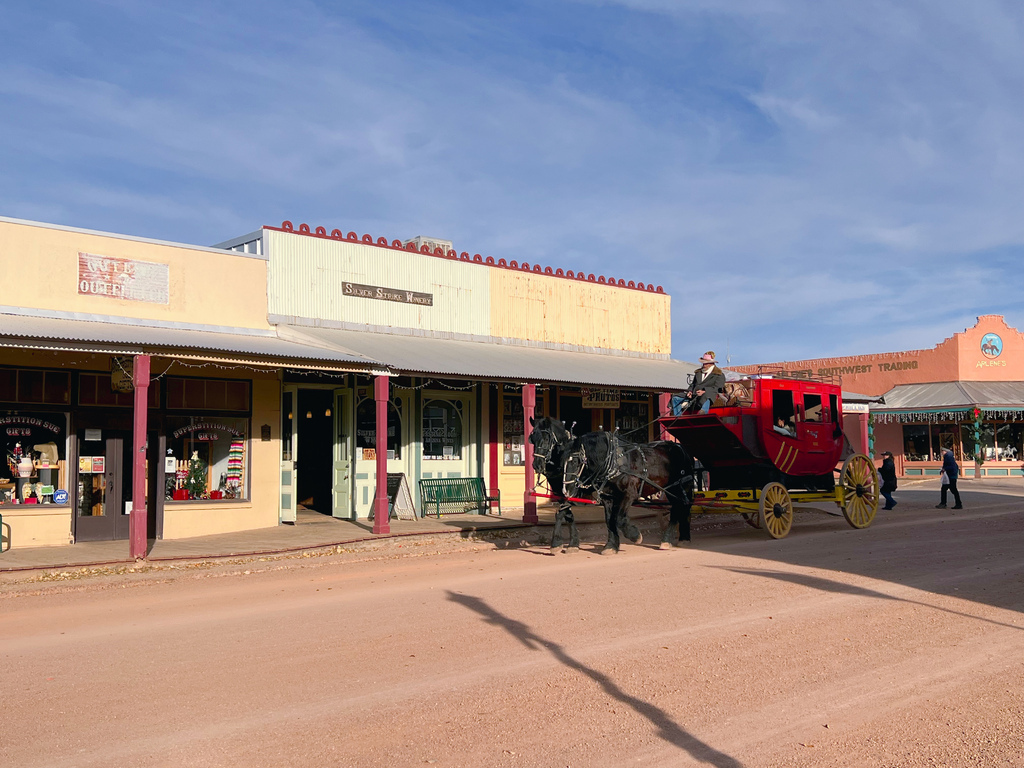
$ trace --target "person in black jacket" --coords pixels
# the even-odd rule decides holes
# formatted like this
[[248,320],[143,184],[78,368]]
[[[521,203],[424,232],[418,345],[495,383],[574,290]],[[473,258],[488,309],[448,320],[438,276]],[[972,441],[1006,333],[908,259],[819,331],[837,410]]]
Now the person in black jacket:
[[707,413],[719,393],[725,389],[726,378],[724,373],[716,364],[714,351],[708,351],[700,359],[702,366],[696,370],[689,388],[685,395],[686,400],[689,400],[689,410]]
[[947,489],[951,492],[955,500],[955,504],[953,509],[963,509],[961,499],[957,489],[957,480],[959,473],[959,468],[952,451],[947,448],[942,448],[942,472],[943,478],[941,488],[940,503],[935,507],[941,509],[946,508],[947,496]]
[[897,488],[897,478],[893,454],[890,452],[886,451],[881,454],[883,461],[881,466],[878,471],[882,482],[880,489],[881,495],[886,499],[886,504],[883,509],[888,510],[892,509],[898,503],[892,498],[892,494]]

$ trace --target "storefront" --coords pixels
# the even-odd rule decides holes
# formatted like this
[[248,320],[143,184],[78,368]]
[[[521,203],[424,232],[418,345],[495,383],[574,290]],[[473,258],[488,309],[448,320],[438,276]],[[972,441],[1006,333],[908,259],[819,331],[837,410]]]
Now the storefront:
[[[841,378],[843,387],[880,398],[882,402],[872,402],[865,417],[869,433],[869,443],[875,456],[886,450],[893,452],[899,473],[908,476],[938,475],[941,471],[941,449],[952,449],[965,476],[979,478],[1021,476],[1024,457],[1024,335],[998,315],[979,316],[976,325],[952,335],[932,348],[902,352],[770,364],[794,376],[827,375]],[[735,370],[752,371],[758,366],[746,366]]]

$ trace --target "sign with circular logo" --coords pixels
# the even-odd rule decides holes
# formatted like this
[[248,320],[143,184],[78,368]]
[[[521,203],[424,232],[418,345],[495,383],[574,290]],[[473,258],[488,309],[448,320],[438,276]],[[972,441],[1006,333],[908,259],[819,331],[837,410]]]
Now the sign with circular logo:
[[1000,336],[994,333],[987,333],[982,337],[980,348],[982,353],[989,358],[996,358],[1001,354],[1003,346]]
[[63,489],[59,489],[54,491],[53,496],[53,502],[56,504],[66,504],[68,501],[68,491]]

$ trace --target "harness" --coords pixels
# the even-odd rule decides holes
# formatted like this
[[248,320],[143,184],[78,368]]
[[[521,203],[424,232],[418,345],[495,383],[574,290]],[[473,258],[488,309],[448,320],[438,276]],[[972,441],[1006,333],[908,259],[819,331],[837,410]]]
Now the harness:
[[[641,450],[642,446],[626,442],[619,437],[617,432],[607,433],[608,449],[604,466],[593,474],[587,481],[583,481],[583,472],[588,463],[585,450],[582,444],[566,461],[567,466],[569,458],[574,458],[580,463],[572,479],[576,487],[593,489],[597,496],[604,495],[605,488],[610,482],[623,475],[636,478],[642,481],[641,490],[646,485],[668,495],[670,489],[679,486],[685,501],[689,502],[688,488],[692,487],[694,475],[684,474],[664,487],[650,479],[646,453]],[[638,472],[628,467],[627,456],[638,451],[643,465]],[[569,484],[569,476],[567,472],[564,483]]]

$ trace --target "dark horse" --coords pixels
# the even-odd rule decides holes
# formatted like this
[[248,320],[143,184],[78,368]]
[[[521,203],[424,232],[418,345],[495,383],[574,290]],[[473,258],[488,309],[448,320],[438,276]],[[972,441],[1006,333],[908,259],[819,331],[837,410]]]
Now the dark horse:
[[534,471],[546,478],[549,490],[559,504],[550,546],[552,550],[561,548],[561,528],[564,523],[568,523],[570,532],[569,543],[567,550],[571,552],[579,549],[579,536],[571,505],[564,492],[563,484],[566,449],[574,442],[574,438],[570,430],[566,429],[563,422],[548,417],[535,420],[531,418],[532,429],[529,438],[534,447],[533,458]]
[[590,489],[604,505],[608,539],[602,554],[618,553],[620,543],[620,532],[631,541],[640,544],[642,537],[639,528],[628,519],[628,509],[639,499],[663,492],[670,504],[669,523],[664,532],[660,548],[668,549],[684,541],[690,542],[690,512],[692,504],[695,472],[693,458],[678,442],[660,441],[647,444],[633,444],[619,437],[616,433],[592,432],[575,439],[564,451],[565,458],[562,487],[564,496],[576,497]]

